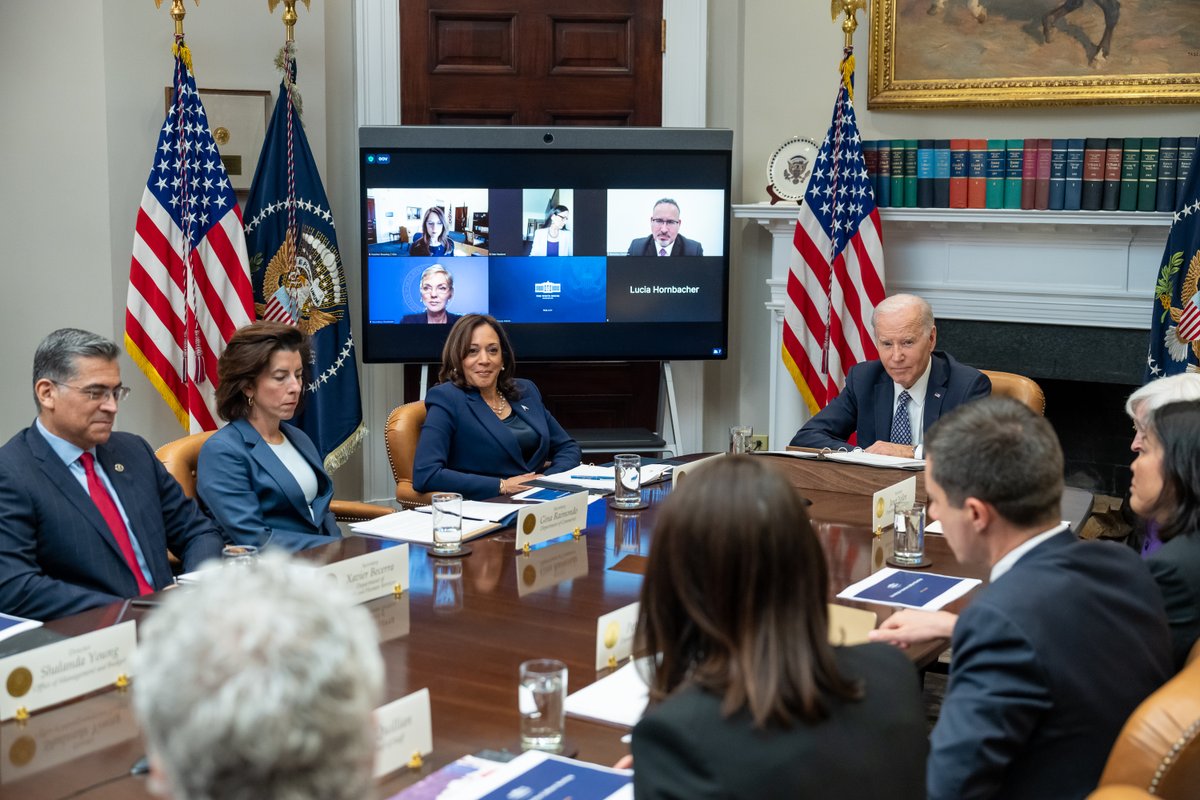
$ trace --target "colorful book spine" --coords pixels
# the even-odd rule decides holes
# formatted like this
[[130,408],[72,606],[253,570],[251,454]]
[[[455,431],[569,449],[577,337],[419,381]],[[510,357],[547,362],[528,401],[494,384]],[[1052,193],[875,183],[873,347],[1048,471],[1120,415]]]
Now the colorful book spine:
[[950,140],[934,140],[934,208],[949,208],[949,185],[951,166]]
[[1028,138],[1023,141],[1023,166],[1021,196],[1021,209],[1034,210],[1035,202],[1037,155],[1037,139]]
[[1099,210],[1102,202],[1104,179],[1104,167],[1106,151],[1106,140],[1098,138],[1087,138],[1084,145],[1083,170],[1082,179],[1083,183],[1081,205],[1081,210]]
[[904,207],[904,140],[896,139],[892,141],[891,154],[891,188],[890,203],[891,207]]
[[917,191],[916,206],[923,208],[933,207],[934,201],[934,140],[918,140],[917,147]]
[[1049,210],[1063,210],[1065,206],[1066,162],[1067,139],[1052,139],[1051,145],[1049,204]]
[[876,140],[864,140],[862,143],[862,149],[864,164],[872,190],[872,195],[876,200],[876,204],[878,207],[879,187],[879,142]]
[[1123,139],[1123,148],[1121,170],[1119,203],[1118,208],[1122,211],[1136,211],[1138,199],[1141,152],[1141,139],[1136,137]]
[[1085,144],[1084,139],[1068,139],[1066,157],[1066,183],[1064,197],[1064,210],[1081,210],[1084,151]]
[[1049,205],[1052,139],[1038,139],[1035,196],[1035,210],[1047,210]]
[[1184,200],[1184,186],[1190,174],[1193,164],[1198,141],[1198,137],[1180,137],[1179,156],[1176,182],[1177,186],[1175,205],[1176,209],[1180,208]]
[[876,196],[876,203],[878,207],[885,208],[891,206],[892,172],[892,151],[891,140],[879,140],[878,149],[879,170],[878,189]]
[[1156,136],[1141,139],[1141,161],[1139,171],[1139,190],[1137,211],[1155,211],[1157,203],[1157,188],[1159,140]]
[[918,140],[905,139],[903,148],[904,160],[904,174],[903,178],[904,194],[904,207],[912,208],[917,206],[918,154]]
[[1005,181],[1002,207],[1006,209],[1020,209],[1022,205],[1022,186],[1024,155],[1024,142],[1020,139],[1011,139],[1006,141],[1006,164]]
[[1112,211],[1118,210],[1119,203],[1123,142],[1121,138],[1108,138],[1106,144],[1106,151],[1104,167],[1104,184],[1101,205],[1101,210]]
[[968,165],[968,208],[986,208],[986,180],[987,162],[987,140],[981,139],[969,140]]
[[1006,140],[998,139],[987,140],[986,183],[985,207],[991,209],[999,209],[1004,207],[1004,192],[1006,172]]
[[950,145],[949,208],[968,208],[968,172],[969,140],[961,139],[952,139]]
[[1175,208],[1176,178],[1178,166],[1179,137],[1162,137],[1160,141],[1158,165],[1158,174],[1156,204],[1156,210],[1162,212],[1173,212]]

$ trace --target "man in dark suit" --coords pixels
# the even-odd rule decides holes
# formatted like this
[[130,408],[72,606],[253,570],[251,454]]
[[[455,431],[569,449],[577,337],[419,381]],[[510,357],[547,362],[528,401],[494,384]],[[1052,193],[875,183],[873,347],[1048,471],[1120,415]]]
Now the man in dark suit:
[[946,540],[960,563],[990,568],[990,581],[958,618],[905,610],[888,619],[874,637],[904,644],[938,634],[939,620],[949,622],[939,633],[952,633],[952,657],[948,688],[932,738],[927,773],[930,800],[1008,797],[1026,800],[1083,798],[1095,787],[1116,736],[1136,705],[1172,675],[1171,651],[1161,595],[1143,563],[1131,549],[1113,543],[1078,540],[1060,519],[1064,459],[1056,437],[1047,421],[1009,398],[991,398],[956,409],[931,429],[927,442],[926,484],[931,517],[941,520]]
[[628,250],[628,256],[703,256],[703,248],[698,241],[688,239],[678,233],[681,223],[679,204],[671,198],[664,198],[657,201],[651,215],[651,235],[633,240]]
[[117,346],[103,337],[78,329],[61,329],[49,335],[39,346],[34,357],[34,395],[40,411],[34,424],[15,435],[0,451],[0,611],[45,621],[164,588],[173,582],[166,548],[179,555],[188,571],[207,558],[221,556],[222,538],[213,524],[183,492],[141,437],[112,430],[119,403],[129,392],[121,383]]
[[872,325],[881,360],[855,364],[847,374],[845,386],[833,401],[803,425],[791,441],[791,445],[815,448],[848,449],[851,434],[857,433],[856,445],[872,453],[905,457],[921,457],[924,434],[940,416],[965,403],[991,394],[991,381],[977,369],[961,364],[944,352],[934,351],[937,333],[930,304],[915,295],[897,294],[883,300],[872,313]]

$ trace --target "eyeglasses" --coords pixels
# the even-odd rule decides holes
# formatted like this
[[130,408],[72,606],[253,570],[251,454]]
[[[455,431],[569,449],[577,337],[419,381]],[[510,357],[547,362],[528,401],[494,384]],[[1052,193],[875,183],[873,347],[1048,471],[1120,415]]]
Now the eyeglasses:
[[563,213],[557,212],[552,214],[552,216],[557,217],[563,220],[564,222],[569,220],[569,217]]
[[121,385],[111,388],[102,386],[78,387],[57,381],[51,381],[56,384],[79,392],[85,396],[92,402],[103,402],[111,398],[114,402],[119,403],[127,398],[132,388]]
[[658,226],[676,227],[680,224],[680,220],[675,219],[651,218],[652,224]]

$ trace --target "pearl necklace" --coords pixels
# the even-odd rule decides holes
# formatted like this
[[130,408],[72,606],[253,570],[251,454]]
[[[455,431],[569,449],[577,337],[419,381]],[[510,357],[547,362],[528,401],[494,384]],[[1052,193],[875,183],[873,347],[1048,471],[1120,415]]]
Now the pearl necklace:
[[499,397],[499,402],[495,405],[489,402],[485,398],[485,402],[488,406],[498,417],[502,416],[507,406],[507,402],[502,393]]

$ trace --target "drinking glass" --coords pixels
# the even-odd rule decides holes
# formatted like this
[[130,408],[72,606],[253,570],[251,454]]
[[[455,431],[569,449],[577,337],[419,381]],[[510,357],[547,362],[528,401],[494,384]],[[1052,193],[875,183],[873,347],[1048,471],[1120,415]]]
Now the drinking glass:
[[565,718],[564,710],[568,679],[568,668],[562,661],[551,659],[538,659],[523,662],[520,666],[519,699],[519,709],[521,717],[521,746],[523,750],[535,749],[553,752],[561,751],[562,747]]
[[225,544],[222,550],[222,560],[224,564],[236,565],[240,567],[252,566],[259,551],[258,547],[251,545]]
[[743,454],[750,451],[751,439],[753,435],[753,426],[735,425],[730,428],[730,435],[729,454]]
[[458,553],[462,539],[462,495],[458,493],[436,493],[432,496],[433,546],[433,555]]
[[614,464],[615,486],[613,504],[615,508],[632,509],[638,508],[641,504],[640,483],[640,456],[635,454],[619,454],[615,456]]
[[915,502],[908,506],[896,506],[894,518],[894,545],[893,560],[896,564],[912,566],[922,565],[924,558],[924,532],[926,516],[926,509],[923,503]]

